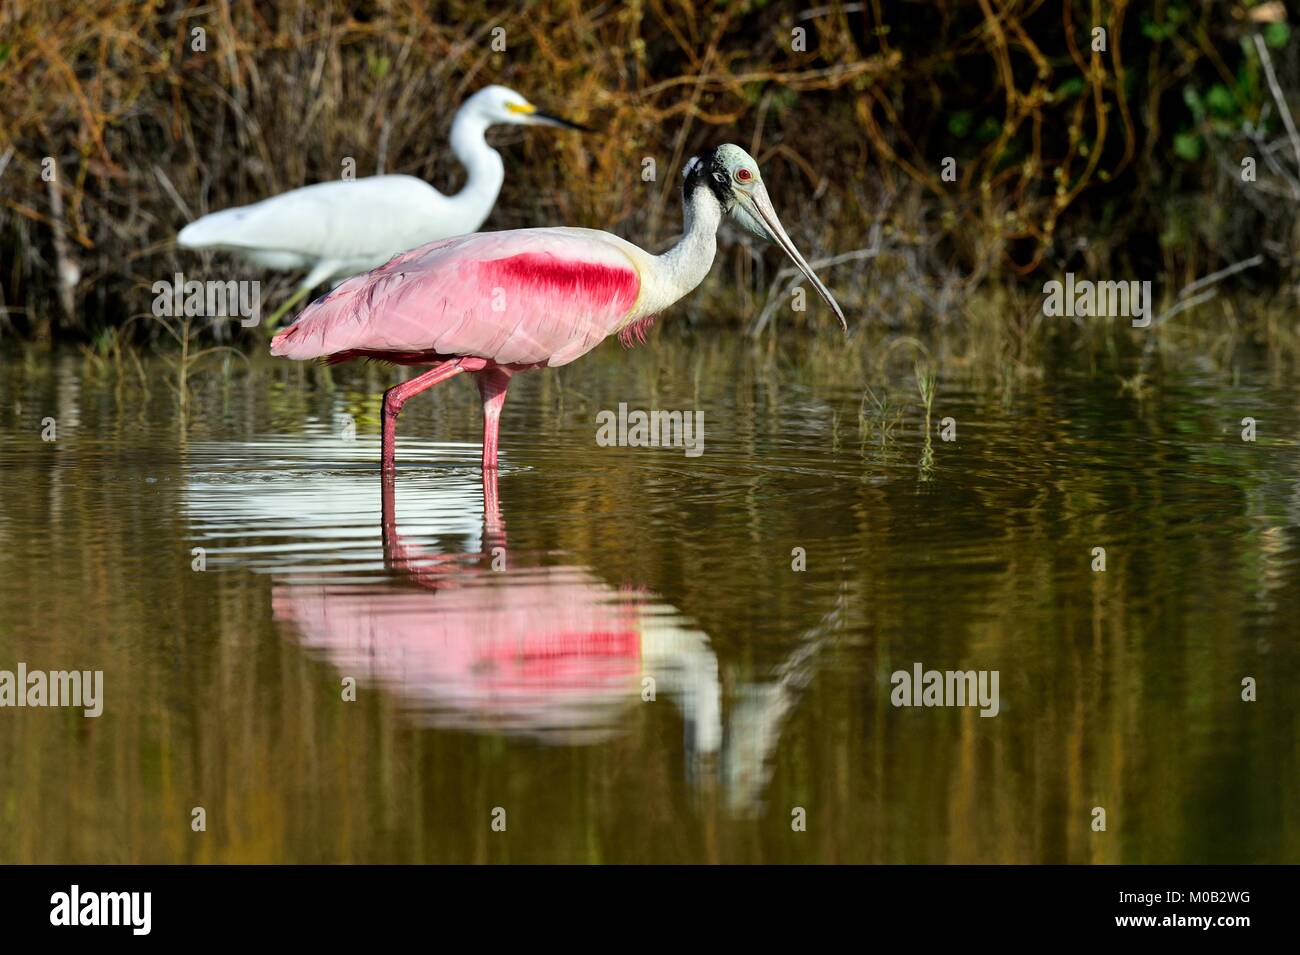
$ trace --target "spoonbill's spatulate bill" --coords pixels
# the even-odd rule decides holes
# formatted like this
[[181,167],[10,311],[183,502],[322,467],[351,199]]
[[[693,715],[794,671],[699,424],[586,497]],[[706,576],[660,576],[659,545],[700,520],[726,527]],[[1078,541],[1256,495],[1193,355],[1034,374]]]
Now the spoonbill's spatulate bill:
[[750,232],[783,248],[848,328],[842,310],[795,247],[779,221],[754,160],[741,148],[728,143],[689,160],[684,171],[685,232],[675,246],[657,257],[610,233],[577,228],[546,228],[476,234],[432,243],[400,254],[381,268],[349,280],[307,308],[297,322],[272,339],[271,354],[300,360],[325,358],[333,363],[361,357],[433,368],[387,391],[383,403],[382,467],[387,472],[395,467],[395,425],[401,407],[413,395],[466,371],[476,375],[483,406],[483,468],[497,467],[498,420],[512,375],[526,369],[567,365],[615,333],[626,342],[641,337],[655,316],[697,287],[713,265],[717,232],[724,212]]
[[408,175],[389,175],[325,182],[296,189],[251,205],[205,215],[179,232],[178,245],[192,249],[217,249],[238,252],[262,267],[285,270],[310,270],[296,292],[268,321],[269,326],[317,286],[376,268],[401,251],[436,240],[475,232],[490,215],[504,180],[504,166],[500,154],[486,143],[485,134],[489,126],[505,124],[545,125],[584,130],[582,126],[537,110],[521,95],[501,86],[489,86],[469,98],[457,113],[451,129],[451,149],[469,174],[462,190],[448,197],[422,180]]

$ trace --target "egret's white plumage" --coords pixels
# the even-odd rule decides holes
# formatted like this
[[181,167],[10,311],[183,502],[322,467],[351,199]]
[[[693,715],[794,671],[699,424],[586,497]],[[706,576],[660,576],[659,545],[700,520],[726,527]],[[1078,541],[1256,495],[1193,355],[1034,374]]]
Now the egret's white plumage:
[[468,99],[457,113],[449,139],[454,154],[467,171],[467,180],[460,192],[446,196],[421,179],[405,175],[384,175],[312,184],[248,205],[209,214],[186,226],[177,238],[183,248],[224,250],[238,253],[262,267],[281,270],[308,270],[293,303],[325,281],[334,282],[379,267],[399,252],[434,241],[477,231],[492,210],[504,180],[504,165],[500,154],[487,143],[485,135],[490,125],[529,124],[582,128],[539,111],[518,94],[502,86],[489,86]]

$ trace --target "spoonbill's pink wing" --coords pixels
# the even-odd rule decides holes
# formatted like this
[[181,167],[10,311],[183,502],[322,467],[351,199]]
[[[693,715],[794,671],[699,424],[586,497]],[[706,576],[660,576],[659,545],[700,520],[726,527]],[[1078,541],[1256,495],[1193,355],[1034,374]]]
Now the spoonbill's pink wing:
[[296,323],[272,339],[271,354],[300,360],[350,353],[381,357],[385,354],[439,358],[475,356],[502,364],[564,364],[584,354],[624,323],[640,292],[640,276],[631,258],[617,246],[618,239],[595,231],[575,229],[534,229],[477,234],[435,242],[399,255],[380,269],[352,278],[306,309]]

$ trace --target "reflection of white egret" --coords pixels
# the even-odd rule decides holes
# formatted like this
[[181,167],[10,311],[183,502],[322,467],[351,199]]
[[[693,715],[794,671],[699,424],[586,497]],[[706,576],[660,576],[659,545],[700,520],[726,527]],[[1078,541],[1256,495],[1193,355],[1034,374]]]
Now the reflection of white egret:
[[813,678],[820,653],[842,626],[844,601],[822,618],[816,626],[802,634],[799,643],[772,672],[773,679],[739,685],[733,694],[723,754],[724,787],[728,809],[733,813],[739,814],[758,809],[774,768],[771,761],[787,718],[794,710],[803,691]]

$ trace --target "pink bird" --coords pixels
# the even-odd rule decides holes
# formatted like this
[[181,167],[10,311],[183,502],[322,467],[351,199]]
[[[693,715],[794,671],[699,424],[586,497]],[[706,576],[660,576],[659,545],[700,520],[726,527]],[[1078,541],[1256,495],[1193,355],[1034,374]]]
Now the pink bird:
[[307,308],[295,323],[272,339],[271,354],[300,360],[325,358],[332,364],[362,357],[432,368],[385,392],[383,404],[382,470],[394,470],[396,421],[403,404],[416,394],[464,372],[475,374],[483,405],[483,469],[497,468],[499,418],[511,377],[520,371],[568,364],[615,334],[626,344],[641,339],[657,315],[696,288],[710,271],[716,252],[716,234],[725,213],[750,233],[781,246],[832,308],[847,331],[843,311],[794,246],[776,214],[753,158],[736,145],[726,144],[689,159],[684,169],[685,233],[673,247],[657,257],[607,232],[574,228],[545,228],[474,234],[431,243],[398,255],[380,269],[352,278]]

